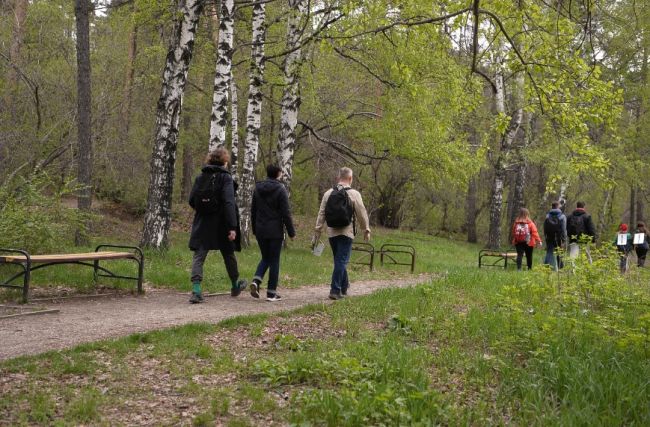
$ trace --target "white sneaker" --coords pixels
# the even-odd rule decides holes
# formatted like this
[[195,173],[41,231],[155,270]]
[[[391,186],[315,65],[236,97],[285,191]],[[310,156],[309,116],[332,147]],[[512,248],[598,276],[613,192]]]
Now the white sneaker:
[[266,300],[272,302],[279,301],[282,299],[280,295],[279,294],[275,294],[273,295],[267,295],[267,296]]

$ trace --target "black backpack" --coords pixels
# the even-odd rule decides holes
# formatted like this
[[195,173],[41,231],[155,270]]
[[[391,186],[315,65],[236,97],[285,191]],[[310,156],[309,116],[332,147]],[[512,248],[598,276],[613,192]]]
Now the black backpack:
[[561,243],[563,235],[562,230],[562,225],[559,215],[550,215],[545,219],[544,226],[544,233],[547,240],[551,240],[555,243]]
[[340,228],[348,226],[354,222],[354,209],[346,188],[335,186],[330,194],[325,207],[325,219],[328,226],[332,228]]
[[573,215],[573,214],[568,217],[567,224],[567,231],[569,236],[575,236],[579,237],[583,234],[585,234],[584,217],[586,215]]
[[217,180],[217,173],[205,174],[199,177],[196,190],[193,195],[193,206],[197,213],[204,214],[211,214],[218,213],[221,209],[219,190]]

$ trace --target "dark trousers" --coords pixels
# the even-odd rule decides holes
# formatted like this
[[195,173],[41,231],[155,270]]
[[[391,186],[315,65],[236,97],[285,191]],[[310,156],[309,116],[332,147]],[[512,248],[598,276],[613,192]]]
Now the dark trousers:
[[637,265],[639,266],[637,267],[644,267],[645,262],[648,249],[646,249],[642,247],[637,247],[636,250],[637,257],[638,261]]
[[556,245],[554,241],[547,239],[547,243],[546,254],[544,260],[544,264],[551,265],[554,270],[563,269],[563,262],[561,257],[559,253],[556,253],[556,251],[560,246]]
[[[201,282],[203,278],[203,266],[209,251],[205,249],[201,248],[194,252],[192,264],[191,277],[191,282]],[[229,278],[233,283],[237,281],[239,277],[238,267],[236,258],[232,247],[227,249],[221,249],[220,251],[224,261]]]
[[353,239],[344,235],[342,235],[329,238],[330,245],[333,253],[334,263],[334,269],[332,274],[331,287],[330,293],[341,294],[339,293],[346,294],[349,287],[349,282],[347,270],[347,265],[350,259]]
[[280,256],[282,248],[283,239],[258,239],[258,244],[262,257],[262,258],[257,267],[254,278],[262,282],[267,270],[269,270],[269,276],[267,293],[274,294],[277,288],[279,276],[280,264]]
[[526,243],[518,243],[514,246],[516,247],[517,255],[516,261],[517,269],[520,270],[522,269],[522,264],[524,253],[526,256],[527,266],[529,270],[532,269],[533,261],[533,250],[534,248],[530,246]]

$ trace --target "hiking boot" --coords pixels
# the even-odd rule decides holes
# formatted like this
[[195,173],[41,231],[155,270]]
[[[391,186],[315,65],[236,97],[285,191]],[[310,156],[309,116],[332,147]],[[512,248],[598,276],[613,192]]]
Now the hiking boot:
[[231,289],[231,296],[234,297],[238,297],[241,292],[241,291],[247,287],[247,283],[245,280],[241,279],[239,281],[238,279],[236,286],[232,288]]
[[189,300],[190,304],[195,304],[204,302],[204,298],[201,293],[192,292],[191,296]]
[[259,294],[260,284],[259,284],[254,281],[252,281],[250,285],[250,292],[251,296],[255,298],[259,298],[260,296]]
[[266,300],[272,302],[280,301],[282,299],[280,295],[276,293],[277,294],[267,294]]
[[339,300],[343,299],[343,295],[342,295],[339,293],[334,292],[330,292],[329,296],[327,297],[331,300]]

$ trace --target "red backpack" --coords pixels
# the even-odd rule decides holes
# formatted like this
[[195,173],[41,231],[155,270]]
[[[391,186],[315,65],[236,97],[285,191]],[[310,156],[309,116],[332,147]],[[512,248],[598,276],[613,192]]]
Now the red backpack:
[[528,222],[516,222],[514,230],[514,240],[515,244],[524,243],[528,244],[530,242],[531,236],[530,228]]

